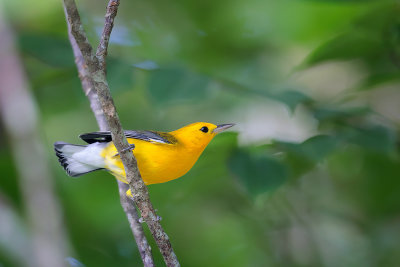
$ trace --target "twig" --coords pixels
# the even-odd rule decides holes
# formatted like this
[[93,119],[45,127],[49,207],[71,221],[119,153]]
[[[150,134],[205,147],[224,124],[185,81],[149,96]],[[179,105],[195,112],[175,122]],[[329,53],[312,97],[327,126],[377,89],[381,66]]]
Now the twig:
[[[72,42],[73,49],[79,48],[83,61],[82,68],[84,72],[80,74],[83,86],[86,78],[89,89],[84,89],[91,102],[90,96],[93,90],[90,88],[95,88],[97,93],[98,101],[101,107],[103,115],[111,133],[114,144],[119,154],[125,169],[127,181],[134,197],[134,201],[141,213],[144,220],[148,225],[167,266],[180,266],[167,235],[161,225],[154,209],[150,201],[148,190],[141,178],[133,153],[124,149],[129,145],[122,129],[109,89],[105,74],[106,72],[105,57],[107,53],[108,42],[113,25],[113,21],[119,4],[119,0],[111,0],[108,5],[105,24],[99,47],[97,48],[98,59],[93,60],[92,49],[88,49],[87,45],[87,41],[74,0],[64,0],[65,12],[69,26],[70,34],[70,38],[75,39],[76,45]],[[123,205],[125,211],[130,212],[128,216],[131,226],[137,226],[138,221],[132,211],[136,209],[126,209],[127,206]],[[147,246],[140,247],[141,253],[146,254],[147,258],[142,258],[145,265],[150,251]],[[121,195],[121,202],[126,204]],[[94,110],[97,118],[98,111]],[[75,61],[80,63],[80,58]],[[102,119],[97,119],[98,121],[105,121]],[[137,237],[136,241],[139,242]]]
[[106,64],[107,49],[111,33],[114,23],[114,19],[117,14],[117,12],[119,4],[119,0],[111,0],[108,4],[105,17],[105,22],[101,38],[96,53],[96,55],[99,61],[100,68],[105,70],[106,68],[105,64]]
[[151,248],[147,241],[141,224],[139,221],[139,217],[136,210],[134,202],[129,198],[127,197],[126,193],[129,188],[129,185],[118,181],[121,204],[124,210],[127,215],[132,230],[137,243],[142,244],[138,248],[139,251],[144,264],[144,266],[154,266],[153,260],[151,252]]

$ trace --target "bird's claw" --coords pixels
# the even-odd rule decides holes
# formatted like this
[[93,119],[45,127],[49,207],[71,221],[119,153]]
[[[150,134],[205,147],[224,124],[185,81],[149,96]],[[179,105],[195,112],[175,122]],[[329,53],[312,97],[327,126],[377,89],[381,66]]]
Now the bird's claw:
[[133,144],[129,144],[127,148],[122,149],[121,152],[131,151],[135,149],[135,145]]
[[[129,146],[121,150],[121,152],[131,151],[135,149],[135,145],[133,144],[129,144]],[[119,153],[116,153],[113,157],[119,156]]]

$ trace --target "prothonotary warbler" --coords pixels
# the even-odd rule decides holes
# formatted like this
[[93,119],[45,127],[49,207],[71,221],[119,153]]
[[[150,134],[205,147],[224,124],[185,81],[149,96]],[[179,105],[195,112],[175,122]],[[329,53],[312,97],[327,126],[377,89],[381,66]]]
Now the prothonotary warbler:
[[[202,152],[213,138],[217,134],[233,126],[235,124],[226,124],[216,125],[204,122],[197,122],[171,132],[145,131],[126,130],[125,134],[135,157],[144,183],[148,185],[150,184],[163,183],[181,177],[189,171],[198,159]],[[122,162],[112,141],[110,132],[93,132],[80,135],[79,137],[89,144],[87,145],[76,145],[63,142],[56,142],[54,145],[55,150],[61,164],[64,168],[69,176],[76,177],[94,171],[104,169],[108,170],[118,179],[127,184],[125,172]]]

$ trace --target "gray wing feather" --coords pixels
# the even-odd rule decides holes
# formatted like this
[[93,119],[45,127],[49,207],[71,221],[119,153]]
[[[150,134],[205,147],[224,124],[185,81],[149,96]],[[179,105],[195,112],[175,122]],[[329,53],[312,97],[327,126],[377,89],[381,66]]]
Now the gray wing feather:
[[[157,143],[171,144],[173,143],[169,140],[163,137],[159,134],[155,132],[149,131],[144,131],[126,130],[124,132],[127,138],[131,138]],[[108,131],[104,131],[106,132],[96,132],[81,134],[79,137],[86,142],[90,144],[92,143],[99,142],[108,142],[112,141],[111,133]]]
[[150,131],[140,131],[127,130],[125,133],[126,137],[135,138],[133,139],[138,139],[151,142],[164,143],[168,144],[172,143],[168,140],[159,135],[158,133]]

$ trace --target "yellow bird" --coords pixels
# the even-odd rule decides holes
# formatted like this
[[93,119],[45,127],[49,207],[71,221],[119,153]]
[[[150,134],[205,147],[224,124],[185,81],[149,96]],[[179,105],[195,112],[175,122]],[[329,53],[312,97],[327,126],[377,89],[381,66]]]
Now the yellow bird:
[[[235,124],[226,124],[216,125],[204,122],[197,122],[171,132],[145,131],[126,130],[125,134],[132,150],[137,162],[140,173],[145,184],[150,184],[163,183],[181,177],[189,171],[198,159],[203,151],[215,135],[233,126]],[[76,145],[63,142],[56,142],[54,145],[55,150],[61,164],[64,168],[69,176],[76,177],[96,170],[105,169],[111,172],[116,178],[125,183],[127,183],[125,171],[122,162],[112,141],[111,132],[94,132],[80,135],[79,137],[89,144],[87,145]]]

